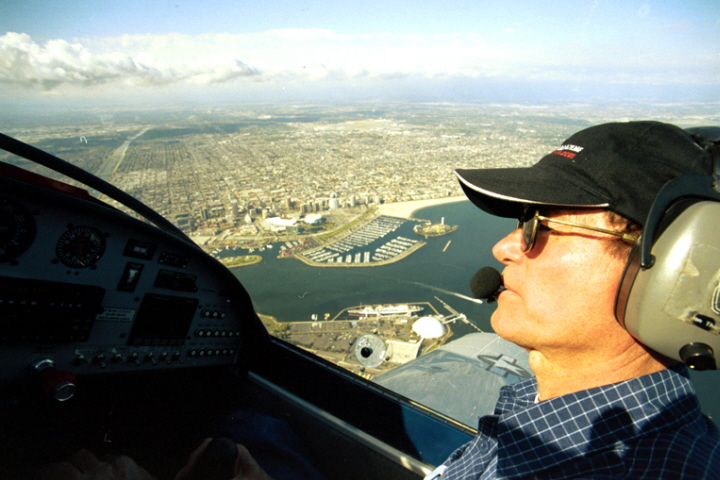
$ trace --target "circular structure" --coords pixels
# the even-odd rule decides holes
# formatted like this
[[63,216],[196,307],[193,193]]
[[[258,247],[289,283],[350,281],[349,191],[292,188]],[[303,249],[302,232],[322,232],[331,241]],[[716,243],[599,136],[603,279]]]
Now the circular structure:
[[105,238],[101,231],[96,228],[88,226],[75,226],[66,231],[59,239],[56,246],[56,254],[58,259],[65,265],[72,268],[85,268],[94,265],[102,256],[105,250]]
[[412,329],[415,333],[424,338],[431,339],[439,338],[446,334],[447,330],[445,326],[438,319],[428,316],[426,317],[422,317],[414,323]]
[[387,348],[384,341],[378,335],[372,334],[366,334],[359,337],[354,344],[353,349],[355,356],[359,363],[365,367],[371,368],[380,365],[385,359],[387,352]]

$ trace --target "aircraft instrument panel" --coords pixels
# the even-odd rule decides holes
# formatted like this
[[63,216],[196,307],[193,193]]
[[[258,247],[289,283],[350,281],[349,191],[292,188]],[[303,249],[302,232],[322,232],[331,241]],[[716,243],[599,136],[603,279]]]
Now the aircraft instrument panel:
[[[229,271],[195,245],[101,203],[0,176],[0,346],[0,382],[23,380],[34,375],[49,375],[66,380],[75,376],[233,364],[236,359],[248,324],[257,320],[245,290]],[[52,388],[63,389],[54,378]]]

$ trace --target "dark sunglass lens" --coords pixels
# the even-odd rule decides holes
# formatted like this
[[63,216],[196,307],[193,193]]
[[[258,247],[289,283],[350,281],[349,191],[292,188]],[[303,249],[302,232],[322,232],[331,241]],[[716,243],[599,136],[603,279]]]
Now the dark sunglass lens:
[[525,252],[529,251],[533,246],[535,238],[535,234],[537,227],[537,217],[534,216],[529,219],[522,221],[522,227],[523,239],[525,244],[524,249]]

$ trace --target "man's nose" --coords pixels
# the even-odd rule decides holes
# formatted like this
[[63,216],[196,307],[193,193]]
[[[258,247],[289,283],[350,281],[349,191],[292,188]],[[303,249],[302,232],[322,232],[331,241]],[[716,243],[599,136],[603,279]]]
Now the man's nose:
[[499,261],[504,264],[516,261],[524,254],[524,242],[521,228],[517,228],[511,232],[495,244],[492,250],[493,256]]

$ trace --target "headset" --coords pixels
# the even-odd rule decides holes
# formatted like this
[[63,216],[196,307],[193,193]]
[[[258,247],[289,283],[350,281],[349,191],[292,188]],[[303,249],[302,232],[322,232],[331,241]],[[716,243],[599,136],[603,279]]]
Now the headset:
[[642,234],[634,246],[619,285],[615,307],[616,318],[632,335],[649,348],[667,357],[682,361],[694,370],[717,370],[720,351],[720,157],[720,127],[699,127],[686,129],[699,145],[713,154],[714,172],[708,175],[696,174],[679,176],[669,181],[657,194],[650,209]]

